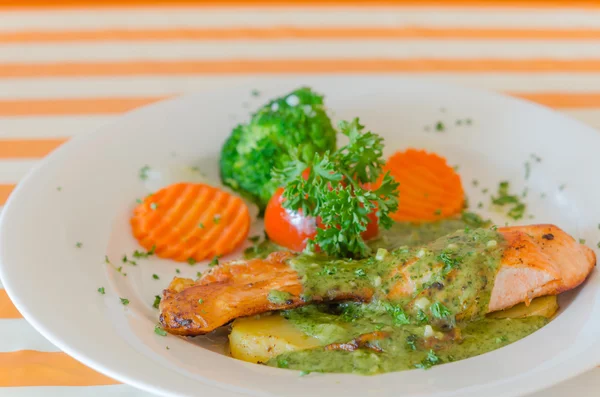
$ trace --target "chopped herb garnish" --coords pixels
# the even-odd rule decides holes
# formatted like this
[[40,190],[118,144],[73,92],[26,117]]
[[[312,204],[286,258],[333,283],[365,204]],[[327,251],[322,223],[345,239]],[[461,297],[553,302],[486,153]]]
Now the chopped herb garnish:
[[219,224],[219,223],[221,219],[221,215],[217,214],[213,217],[213,223],[215,224]]
[[434,317],[441,319],[445,318],[451,315],[450,311],[447,307],[442,304],[438,302],[436,302],[430,306],[430,310]]
[[487,194],[489,190],[488,188],[484,188],[483,190],[482,188],[482,193],[485,194]]
[[565,189],[566,185],[567,184],[563,184],[559,186],[559,191],[563,191]]
[[249,241],[253,243],[257,243],[260,239],[260,236],[256,235],[258,236],[252,236],[248,238]]
[[198,301],[199,304],[203,304],[204,302],[204,301],[201,297]]
[[214,257],[208,265],[209,267],[213,267],[219,265],[219,257],[218,255]]
[[497,337],[495,340],[497,344],[503,343],[508,341],[508,337],[504,335],[500,337]]
[[331,266],[325,265],[319,274],[324,275],[333,275],[337,274],[338,268],[337,270],[337,266],[333,265]]
[[145,259],[149,257],[154,255],[156,248],[156,246],[153,246],[150,251],[145,252],[141,251],[135,250],[132,256],[137,259]]
[[144,201],[138,198],[137,200],[136,198],[136,203],[140,204],[144,203],[142,202]]
[[528,161],[526,161],[524,165],[525,165],[525,179],[528,180],[531,172],[531,163]]
[[479,185],[479,181],[476,179],[475,178],[472,182],[472,184],[474,187],[478,187]]
[[597,245],[598,248],[600,248],[600,242],[598,242]]
[[187,259],[187,263],[192,266],[196,264],[198,262],[193,258],[191,257]]
[[127,276],[127,273],[122,272],[122,266],[117,267],[112,263],[107,255],[105,255],[105,260],[104,258],[105,263],[109,265],[114,268],[117,272],[122,274],[123,276]]
[[446,275],[459,266],[460,262],[460,258],[455,258],[452,253],[444,251],[436,258],[444,264],[442,271],[443,274]]
[[251,92],[251,96],[256,97],[257,97],[261,94],[260,93],[257,89],[253,89]]
[[83,244],[80,242],[78,242],[75,244],[76,248],[82,248]]
[[435,126],[436,131],[443,132],[441,131],[445,131],[445,125],[440,121],[438,121]]
[[579,241],[580,244],[585,244],[586,242],[586,240],[582,238],[580,238]]
[[467,125],[471,125],[472,123],[472,119],[468,118],[465,120],[465,122]]
[[161,297],[159,295],[155,295],[155,298],[153,303],[153,307],[157,309],[159,308],[159,305],[161,301]]
[[59,186],[55,189],[60,192],[61,190],[62,192],[62,187],[60,186]]
[[437,209],[434,211],[434,215],[438,216],[441,215],[442,212],[441,209]]
[[137,265],[137,262],[133,261],[128,259],[127,255],[123,255],[122,260],[123,263],[129,264],[134,266]]
[[355,270],[355,275],[358,277],[366,277],[366,273],[364,269],[360,268],[359,268]]
[[483,208],[484,205],[483,202],[478,202],[477,207],[479,209]]
[[99,287],[97,291],[99,291],[97,292],[103,295],[105,294],[105,288],[103,287],[100,287],[100,289]]
[[424,324],[428,323],[429,320],[427,314],[421,309],[419,309],[416,316],[417,322],[420,324]]
[[147,180],[148,178],[148,172],[150,171],[150,167],[147,165],[146,165],[140,169],[139,172],[139,178],[142,180]]
[[394,304],[387,302],[385,302],[384,306],[389,315],[391,315],[393,319],[395,325],[406,325],[411,323],[409,318],[400,305]]
[[162,336],[167,336],[167,333],[160,325],[156,324],[154,330],[155,334]]
[[526,205],[520,199],[517,195],[513,195],[509,194],[509,181],[500,182],[498,189],[497,197],[492,197],[492,204],[499,206],[507,206],[509,209],[507,213],[508,216],[513,219],[516,220],[523,218],[526,209]]
[[177,274],[180,274],[180,272],[181,274],[180,269],[177,268],[175,269]]
[[410,350],[414,351],[418,348],[416,346],[417,336],[413,334],[411,334],[406,337],[406,343]]
[[152,210],[156,210],[158,207],[158,205],[154,202],[153,201],[150,205],[150,207]]
[[455,125],[461,125],[462,124],[462,120],[458,119],[457,119],[455,123],[457,124]]
[[126,298],[120,298],[119,297],[121,304],[125,306],[129,304],[131,302]]
[[196,275],[197,278],[200,278],[202,276],[202,272],[198,271]]
[[205,227],[204,223],[200,222],[202,223],[199,223],[198,227],[201,229],[204,229]]
[[415,365],[416,368],[424,369],[428,369],[435,365],[440,364],[441,362],[440,358],[437,356],[433,350],[429,350],[427,357],[420,363]]
[[312,372],[310,371],[301,371],[299,376],[302,377],[309,375]]
[[159,278],[160,277],[156,274],[153,274],[152,277],[153,279],[158,280]]

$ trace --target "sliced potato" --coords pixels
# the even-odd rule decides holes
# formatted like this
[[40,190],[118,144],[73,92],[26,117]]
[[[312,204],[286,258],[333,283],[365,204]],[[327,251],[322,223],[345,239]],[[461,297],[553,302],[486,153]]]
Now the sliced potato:
[[529,306],[527,306],[523,303],[516,305],[511,308],[505,310],[489,313],[488,318],[495,318],[499,319],[504,318],[521,318],[535,316],[540,316],[550,318],[554,316],[559,308],[556,296],[546,296],[533,299]]
[[241,318],[234,321],[229,338],[231,355],[235,358],[254,363],[265,362],[274,357],[285,352],[313,348],[320,345],[319,341],[315,338],[307,335],[295,327],[287,320],[278,314],[259,317],[255,317]]

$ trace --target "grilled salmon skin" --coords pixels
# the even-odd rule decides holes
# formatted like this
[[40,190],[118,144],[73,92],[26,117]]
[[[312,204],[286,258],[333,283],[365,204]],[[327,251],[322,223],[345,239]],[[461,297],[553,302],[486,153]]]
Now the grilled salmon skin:
[[[312,302],[352,300],[357,301],[370,301],[375,293],[375,288],[357,288],[346,291],[329,290],[325,296],[303,296],[303,285],[299,275],[288,263],[295,255],[287,252],[276,252],[263,259],[229,262],[213,269],[198,280],[175,278],[164,292],[160,307],[160,322],[166,331],[173,334],[191,336],[208,333],[238,317],[249,316],[271,311],[295,308]],[[529,302],[536,297],[547,295],[555,295],[576,287],[584,281],[595,266],[596,260],[594,252],[554,225],[533,225],[499,228],[498,232],[506,241],[495,277],[487,312],[509,308],[521,302]],[[398,281],[387,292],[389,299],[411,294],[418,286],[411,284],[409,277],[398,277]],[[269,293],[273,290],[283,292],[284,299],[269,299]],[[410,266],[410,262],[398,265],[394,271],[400,274]]]

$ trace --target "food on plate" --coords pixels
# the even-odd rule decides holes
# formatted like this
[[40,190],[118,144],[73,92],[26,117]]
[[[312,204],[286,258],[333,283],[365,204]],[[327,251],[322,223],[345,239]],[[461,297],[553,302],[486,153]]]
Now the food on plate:
[[[336,147],[336,133],[325,111],[322,97],[306,87],[270,102],[255,113],[249,123],[237,126],[223,148],[220,163],[222,182],[258,204],[264,216],[265,237],[254,235],[242,258],[216,259],[244,244],[252,220],[242,199],[213,186],[178,182],[149,196],[135,209],[131,222],[133,233],[143,247],[161,257],[190,262],[213,258],[206,273],[197,272],[197,279],[175,277],[153,304],[160,310],[158,330],[162,333],[201,337],[219,329],[229,331],[230,355],[244,361],[308,372],[339,372],[369,375],[418,368],[423,369],[489,352],[521,339],[546,325],[559,311],[557,295],[581,285],[591,273],[597,260],[593,251],[556,226],[547,224],[496,227],[493,222],[466,210],[467,200],[460,176],[440,154],[414,149],[399,150],[385,161],[383,138],[361,126],[358,118],[338,123],[341,145]],[[509,181],[502,181],[491,203],[511,220],[523,219],[526,210],[525,195],[510,193]]]
[[315,348],[321,346],[319,339],[306,334],[296,327],[282,316],[277,314],[271,315],[239,318],[235,321],[229,336],[230,351],[233,357],[246,361],[257,363],[262,362],[266,362],[271,358],[286,352]]
[[489,312],[505,309],[540,296],[557,294],[576,287],[586,279],[595,264],[595,256],[592,250],[580,244],[562,230],[551,224],[501,228],[497,230],[479,229],[457,231],[421,247],[403,248],[390,252],[380,249],[377,255],[366,260],[334,259],[312,255],[296,255],[284,252],[273,253],[265,260],[235,261],[210,270],[195,283],[182,284],[176,279],[171,287],[165,290],[160,306],[162,326],[169,332],[182,335],[199,335],[208,333],[238,317],[255,315],[269,311],[294,308],[317,302],[350,301],[366,302],[375,301],[398,303],[406,316],[416,315],[420,306],[417,302],[424,298],[431,303],[441,301],[453,318],[451,322],[480,318]]
[[[257,363],[265,363],[283,353],[327,346],[328,339],[337,331],[347,332],[345,328],[346,324],[342,322],[327,324],[321,324],[322,329],[317,333],[318,338],[307,334],[294,324],[299,318],[290,319],[280,315],[265,314],[260,316],[244,317],[236,319],[232,324],[229,337],[230,351],[233,357],[245,361]],[[490,313],[488,318],[511,319],[517,319],[540,316],[551,319],[558,309],[557,296],[544,296],[533,300],[529,306],[523,303],[506,310]],[[358,343],[334,344],[348,349],[356,349]],[[375,335],[371,334],[364,335],[383,337],[379,334]],[[290,318],[290,314],[285,314]]]
[[242,199],[223,190],[204,184],[178,183],[162,189],[148,196],[135,209],[130,222],[134,236],[143,247],[154,252],[157,256],[182,262],[186,261],[190,263],[230,253],[244,241],[248,234],[251,221],[248,208]]
[[271,101],[255,112],[248,123],[237,125],[223,146],[220,163],[221,177],[224,183],[241,194],[252,199],[263,211],[278,185],[271,177],[272,169],[286,167],[295,154],[301,161],[310,162],[315,154],[320,154],[336,149],[336,133],[326,112],[322,96],[314,92],[309,88],[301,88]]
[[[383,139],[372,132],[363,132],[363,127],[356,118],[351,122],[342,121],[339,126],[341,133],[349,138],[349,143],[334,152],[327,152],[323,155],[315,154],[311,165],[297,159],[283,169],[275,170],[275,179],[286,188],[276,190],[268,205],[265,215],[265,231],[274,242],[286,248],[301,252],[308,244],[329,255],[347,257],[365,257],[371,250],[364,240],[374,237],[378,231],[379,225],[387,229],[393,224],[388,214],[396,210],[398,205],[397,192],[397,184],[388,174],[382,175],[383,158],[382,160]],[[376,188],[371,185],[381,178]]]
[[559,309],[558,301],[556,295],[548,295],[534,299],[529,305],[524,302],[510,308],[494,312],[488,314],[488,318],[495,318],[499,319],[508,318],[516,319],[534,316],[540,316],[548,318],[552,318]]
[[397,152],[388,159],[384,167],[399,184],[399,194],[401,205],[389,216],[396,221],[431,221],[459,214],[464,209],[465,196],[460,177],[453,168],[448,165],[445,159],[436,154],[420,150],[410,149],[403,152]]
[[[576,287],[586,279],[595,264],[595,255],[592,251],[552,224],[501,228],[496,230],[486,228],[459,230],[423,246],[401,248],[391,252],[380,249],[375,256],[364,260],[332,259],[324,256],[279,252],[271,254],[266,260],[235,261],[211,270],[197,281],[177,279],[165,290],[160,306],[160,322],[166,331],[178,335],[200,335],[210,332],[234,319],[279,310],[307,337],[295,332],[289,333],[287,323],[265,331],[275,343],[275,355],[268,355],[268,365],[312,371],[378,373],[437,363],[427,363],[429,351],[441,362],[473,356],[502,346],[525,336],[546,324],[553,311],[550,301],[544,301],[526,318],[519,319],[519,308],[511,314],[485,316],[490,312],[506,309],[540,296],[554,295]],[[237,329],[230,340],[233,355],[255,361],[264,360],[265,333],[243,327]],[[406,350],[407,340],[411,340],[415,349]],[[309,336],[320,341],[319,349],[311,345],[317,342]]]

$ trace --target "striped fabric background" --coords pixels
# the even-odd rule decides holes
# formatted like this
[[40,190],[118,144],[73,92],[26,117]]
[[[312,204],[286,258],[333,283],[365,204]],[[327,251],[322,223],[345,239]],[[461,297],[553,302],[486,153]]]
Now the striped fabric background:
[[[403,74],[428,77],[434,80],[496,90],[544,104],[600,128],[600,7],[535,1],[526,6],[483,5],[469,0],[459,5],[360,5],[330,6],[316,5],[204,6],[142,6],[132,7],[68,6],[38,9],[0,7],[0,209],[16,184],[37,161],[76,134],[92,130],[132,109],[165,98],[225,84],[251,79],[260,87],[260,79],[273,74]],[[147,395],[97,373],[60,352],[27,324],[11,303],[0,284],[0,396],[59,396],[106,397]],[[597,396],[600,389],[600,368],[534,397]]]

